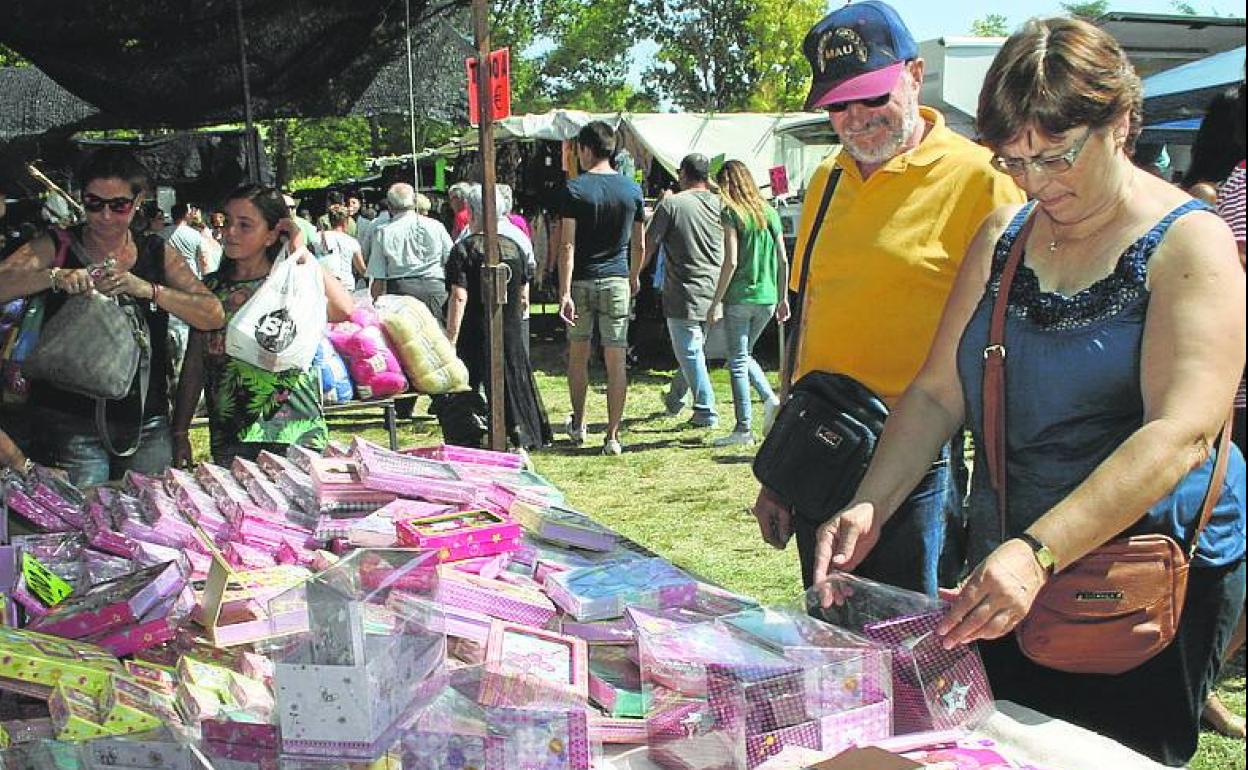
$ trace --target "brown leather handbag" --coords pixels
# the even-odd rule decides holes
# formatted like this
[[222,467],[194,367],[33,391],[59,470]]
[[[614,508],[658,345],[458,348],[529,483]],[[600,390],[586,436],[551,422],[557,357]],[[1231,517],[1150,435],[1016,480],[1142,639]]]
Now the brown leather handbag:
[[[1216,462],[1195,531],[1187,548],[1164,534],[1122,536],[1104,544],[1052,576],[1038,594],[1028,615],[1014,631],[1023,655],[1041,666],[1073,673],[1120,674],[1142,665],[1169,645],[1177,632],[1186,593],[1190,559],[1194,555],[1201,533],[1210,518],[1226,473],[1229,420],[1218,441]],[[996,492],[1002,541],[1007,540],[1006,523],[1005,320],[1009,293],[1032,222],[1030,216],[1016,239],[1004,267],[992,315],[984,371],[984,425],[986,458],[991,482]]]

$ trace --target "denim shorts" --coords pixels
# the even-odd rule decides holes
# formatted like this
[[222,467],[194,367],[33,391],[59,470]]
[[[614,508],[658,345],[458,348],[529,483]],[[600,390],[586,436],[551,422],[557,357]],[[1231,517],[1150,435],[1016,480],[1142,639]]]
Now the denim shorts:
[[[109,454],[100,439],[93,419],[44,408],[36,410],[34,424],[40,427],[34,439],[37,456],[42,462],[65,471],[70,482],[79,487],[95,485],[120,479],[128,469],[150,475],[161,475],[172,463],[172,446],[168,420],[163,416],[148,417],[142,425],[138,450],[127,458]],[[133,440],[134,427],[112,424],[113,441],[127,447]]]
[[577,323],[567,327],[568,340],[586,341],[591,340],[595,324],[597,324],[603,347],[627,347],[631,293],[629,279],[622,276],[572,281],[571,296],[576,307]]

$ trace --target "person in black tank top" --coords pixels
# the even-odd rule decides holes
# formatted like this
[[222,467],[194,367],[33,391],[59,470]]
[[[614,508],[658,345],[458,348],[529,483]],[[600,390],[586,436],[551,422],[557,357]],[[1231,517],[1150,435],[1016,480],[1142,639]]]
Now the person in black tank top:
[[[132,232],[133,219],[149,185],[149,174],[131,153],[121,148],[105,148],[90,156],[80,171],[85,222],[62,233],[51,233],[24,245],[0,266],[0,302],[23,296],[42,296],[45,322],[63,309],[68,295],[95,291],[125,303],[133,303],[148,326],[151,343],[151,360],[147,398],[140,415],[138,378],[126,398],[109,403],[107,414],[110,434],[122,447],[133,443],[136,426],[139,431],[138,449],[127,458],[109,453],[98,434],[94,419],[95,400],[61,389],[56,382],[33,381],[29,405],[34,424],[41,428],[30,450],[37,461],[65,470],[71,483],[82,487],[120,478],[128,470],[159,474],[171,463],[171,445],[168,427],[170,360],[167,336],[170,313],[197,329],[215,329],[223,323],[222,304],[198,281],[184,259],[155,234]],[[103,266],[109,258],[116,263],[112,270]],[[109,356],[110,350],[98,350],[91,354]]]

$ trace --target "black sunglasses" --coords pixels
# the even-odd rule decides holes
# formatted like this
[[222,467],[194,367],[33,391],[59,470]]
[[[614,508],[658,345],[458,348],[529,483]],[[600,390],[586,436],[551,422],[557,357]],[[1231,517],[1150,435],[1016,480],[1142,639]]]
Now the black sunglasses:
[[887,93],[876,97],[838,102],[834,102],[824,105],[824,109],[830,113],[841,113],[846,111],[852,104],[858,104],[871,109],[876,109],[884,106],[889,103],[892,97],[891,93]]
[[132,210],[137,200],[137,196],[131,197],[120,197],[105,199],[92,194],[85,194],[82,198],[82,204],[84,209],[89,212],[96,213],[100,212],[107,206],[113,213],[126,214]]

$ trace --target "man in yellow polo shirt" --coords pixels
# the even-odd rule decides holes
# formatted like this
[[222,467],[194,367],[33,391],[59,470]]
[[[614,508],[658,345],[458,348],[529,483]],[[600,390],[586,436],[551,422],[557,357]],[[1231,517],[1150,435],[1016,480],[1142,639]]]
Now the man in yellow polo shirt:
[[[793,381],[815,370],[848,374],[893,405],[907,388],[925,358],[965,251],[984,218],[996,207],[1024,199],[1012,181],[990,167],[991,152],[948,129],[940,113],[917,103],[925,69],[914,40],[893,8],[877,0],[849,4],[824,17],[807,35],[803,47],[815,75],[806,108],[825,108],[844,150],[820,165],[808,187],[791,272],[791,288],[797,290],[807,241],[815,233],[806,295],[801,310]],[[881,532],[879,544],[854,572],[878,581],[935,594],[941,553],[960,506],[947,448]],[[804,584],[810,586],[817,527],[838,512],[793,512],[764,487],[754,508],[765,540],[780,549],[796,534]],[[816,224],[817,209],[837,165],[842,170],[823,222]]]

